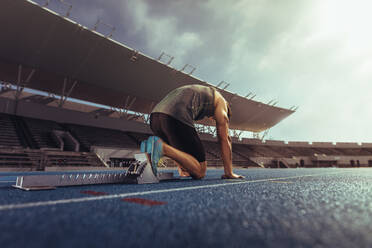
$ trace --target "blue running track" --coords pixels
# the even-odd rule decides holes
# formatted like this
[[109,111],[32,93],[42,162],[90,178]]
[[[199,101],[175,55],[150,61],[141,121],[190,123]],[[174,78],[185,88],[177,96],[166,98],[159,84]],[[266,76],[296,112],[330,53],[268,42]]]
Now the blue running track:
[[372,168],[346,169],[323,168],[321,169],[254,169],[236,170],[236,173],[246,176],[245,180],[220,180],[222,170],[208,170],[206,178],[202,180],[181,179],[176,181],[147,185],[100,185],[59,188],[55,190],[27,192],[11,188],[16,174],[12,173],[0,173],[0,248],[84,247],[276,247],[372,247]]

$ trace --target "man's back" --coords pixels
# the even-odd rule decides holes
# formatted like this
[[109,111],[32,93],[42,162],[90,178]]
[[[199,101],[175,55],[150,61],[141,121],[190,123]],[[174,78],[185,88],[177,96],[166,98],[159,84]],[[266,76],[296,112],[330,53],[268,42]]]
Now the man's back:
[[152,112],[153,113],[163,113],[173,117],[178,120],[189,126],[193,127],[193,121],[202,119],[205,117],[209,117],[214,115],[214,104],[215,90],[210,87],[199,85],[186,85],[173,90],[161,101],[156,105]]

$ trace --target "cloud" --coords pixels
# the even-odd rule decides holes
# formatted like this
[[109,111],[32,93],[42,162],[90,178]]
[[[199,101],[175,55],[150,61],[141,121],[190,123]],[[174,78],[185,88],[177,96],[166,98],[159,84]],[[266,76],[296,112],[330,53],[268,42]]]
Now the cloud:
[[140,1],[135,2],[130,2],[126,7],[133,10],[133,17],[135,21],[135,25],[134,28],[138,31],[145,32],[147,38],[148,36],[147,49],[153,54],[161,53],[159,51],[166,51],[167,54],[177,54],[178,58],[182,60],[186,56],[203,43],[199,36],[196,32],[184,30],[178,28],[179,21],[175,16],[163,15],[157,15],[150,11],[155,7]]
[[[319,5],[302,16],[303,20],[282,36],[271,48],[261,63],[261,73],[265,74],[278,75],[287,81],[282,83],[282,91],[288,98],[301,106],[299,110],[294,116],[275,128],[274,135],[283,139],[291,140],[295,139],[333,141],[367,141],[372,139],[372,133],[369,127],[372,120],[369,106],[370,98],[368,92],[372,90],[370,83],[372,74],[367,68],[371,64],[370,55],[371,49],[367,46],[362,47],[370,37],[369,31],[364,35],[358,31],[365,23],[356,23],[342,27],[343,23],[338,19],[336,23],[330,24],[326,21],[334,15],[328,11],[323,16],[318,13],[314,14],[323,5]],[[350,45],[350,42],[355,43],[355,46]],[[322,21],[322,25],[317,24]]]

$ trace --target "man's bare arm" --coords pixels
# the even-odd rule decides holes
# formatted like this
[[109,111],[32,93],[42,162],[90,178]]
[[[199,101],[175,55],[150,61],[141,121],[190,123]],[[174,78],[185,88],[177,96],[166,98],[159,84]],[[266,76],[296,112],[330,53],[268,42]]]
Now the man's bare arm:
[[222,158],[224,166],[224,174],[221,178],[230,178],[234,179],[239,178],[244,178],[241,176],[233,173],[232,158],[232,144],[231,139],[228,132],[229,128],[229,120],[227,114],[227,108],[226,103],[222,98],[217,104],[215,112],[215,117],[217,133],[218,138],[220,145]]
[[221,153],[224,167],[224,175],[228,177],[232,175],[233,174],[232,167],[232,150],[231,139],[228,134],[228,124],[222,123],[216,123],[217,132],[218,138],[218,140],[220,144]]

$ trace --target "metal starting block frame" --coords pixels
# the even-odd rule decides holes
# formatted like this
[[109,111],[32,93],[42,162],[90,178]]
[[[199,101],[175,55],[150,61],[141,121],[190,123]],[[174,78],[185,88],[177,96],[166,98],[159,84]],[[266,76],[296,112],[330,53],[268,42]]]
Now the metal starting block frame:
[[130,165],[126,172],[92,173],[82,173],[50,175],[39,175],[17,176],[16,185],[12,186],[16,188],[29,191],[32,190],[41,190],[56,189],[57,187],[89,185],[106,184],[140,184],[159,183],[160,181],[171,180],[175,180],[173,173],[158,173],[157,177],[153,172],[148,153],[135,154],[136,161]]

